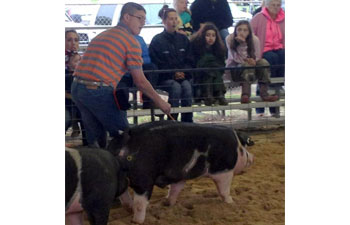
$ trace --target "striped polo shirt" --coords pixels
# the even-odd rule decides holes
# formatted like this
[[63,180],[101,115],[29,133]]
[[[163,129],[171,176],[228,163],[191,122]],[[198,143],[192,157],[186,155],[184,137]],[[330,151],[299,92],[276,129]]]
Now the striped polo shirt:
[[117,26],[103,32],[94,38],[90,43],[75,71],[74,75],[83,79],[95,81],[101,81],[113,87],[116,87],[124,74],[131,69],[142,69],[142,51],[139,42],[134,37],[126,26],[120,22]]

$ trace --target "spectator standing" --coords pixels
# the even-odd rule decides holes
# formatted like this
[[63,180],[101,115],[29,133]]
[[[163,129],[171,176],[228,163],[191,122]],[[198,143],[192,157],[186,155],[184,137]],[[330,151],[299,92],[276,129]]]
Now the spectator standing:
[[[237,23],[235,27],[234,33],[229,35],[226,39],[227,46],[229,46],[228,58],[226,64],[227,67],[245,67],[264,66],[268,66],[269,64],[265,59],[261,59],[260,52],[259,40],[253,33],[248,21],[241,20]],[[260,69],[246,69],[232,70],[231,73],[232,80],[235,82],[240,82],[241,86],[242,86],[241,103],[250,103],[251,85],[257,78],[261,88],[261,97],[263,101],[275,101],[279,98],[276,95],[270,96],[267,91],[268,91],[268,85],[270,81],[270,72],[269,68],[264,68]]]
[[[194,34],[191,41],[193,54],[194,55],[195,63],[197,68],[204,67],[225,67],[225,58],[227,50],[223,42],[219,36],[219,31],[213,23],[208,22],[204,24],[198,32]],[[201,72],[198,72],[194,78],[194,85],[199,86],[200,94],[200,98],[204,100],[205,105],[210,106],[216,102],[214,101],[218,101],[219,105],[227,105],[228,103],[224,96],[225,92],[226,92],[222,77],[223,75],[223,71],[205,71]]]
[[[281,7],[281,0],[265,0],[265,7],[263,7],[262,11],[254,16],[250,22],[254,33],[260,40],[260,56],[268,61],[270,65],[280,65],[285,64],[285,14]],[[271,77],[284,77],[284,67],[279,68],[271,68]],[[270,113],[275,116],[276,113],[276,107],[270,107]],[[257,108],[256,112],[260,114],[264,113],[264,108]],[[259,93],[259,89],[257,89],[257,96]]]
[[260,7],[257,8],[252,14],[254,17],[257,13],[261,12],[262,8],[263,8],[265,3],[264,4],[264,0],[262,0]]
[[178,21],[177,31],[188,36],[188,37],[192,35],[193,31],[192,23],[191,14],[188,8],[187,9],[188,1],[189,0],[174,0],[173,3],[174,6],[179,16]]
[[170,105],[162,100],[145,77],[142,68],[141,48],[134,36],[139,34],[145,23],[146,10],[140,5],[135,3],[129,2],[124,5],[121,11],[120,18],[118,25],[101,33],[91,41],[85,53],[74,74],[75,77],[72,86],[72,97],[81,112],[83,121],[86,128],[88,145],[94,147],[99,147],[98,140],[103,136],[105,131],[109,132],[110,136],[115,136],[119,130],[123,130],[128,127],[128,123],[126,111],[120,107],[115,91],[118,84],[124,75],[129,71],[137,88],[152,99],[155,104],[166,114],[170,113]]
[[[179,69],[192,68],[193,62],[190,47],[190,40],[184,35],[176,32],[176,28],[178,21],[178,16],[176,10],[164,5],[162,9],[159,12],[159,17],[161,17],[165,28],[163,32],[154,36],[149,47],[149,51],[152,62],[156,64],[159,69]],[[174,73],[163,73],[159,74],[159,88],[168,92],[169,94],[169,103],[174,107],[178,107],[181,101],[181,106],[192,106],[192,88],[190,80],[191,78],[191,74],[187,72],[176,72]],[[181,122],[193,122],[193,113],[182,113],[181,118]],[[172,114],[172,115],[176,121],[179,114]]]
[[227,0],[195,0],[191,5],[190,9],[192,14],[193,26],[194,31],[199,31],[200,25],[206,22],[211,22],[215,24],[219,31],[223,41],[229,34],[228,29],[233,23],[233,18]]

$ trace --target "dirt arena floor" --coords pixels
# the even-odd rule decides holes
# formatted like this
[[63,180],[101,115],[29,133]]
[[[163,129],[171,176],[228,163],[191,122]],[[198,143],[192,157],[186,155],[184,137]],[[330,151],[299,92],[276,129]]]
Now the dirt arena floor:
[[[259,132],[260,133],[250,135],[256,144],[247,150],[255,155],[253,166],[247,170],[244,174],[235,176],[231,186],[231,194],[234,201],[233,205],[222,202],[217,193],[214,183],[209,178],[200,178],[193,180],[187,182],[184,189],[180,194],[176,205],[171,207],[163,206],[164,198],[167,193],[167,188],[163,189],[155,187],[146,215],[145,225],[166,225],[170,224],[183,225],[190,225],[194,224],[203,225],[284,225],[285,215],[285,147],[284,128],[276,130]],[[108,225],[122,225],[131,224],[132,215],[118,205],[111,209]],[[84,225],[89,225],[85,216]]]

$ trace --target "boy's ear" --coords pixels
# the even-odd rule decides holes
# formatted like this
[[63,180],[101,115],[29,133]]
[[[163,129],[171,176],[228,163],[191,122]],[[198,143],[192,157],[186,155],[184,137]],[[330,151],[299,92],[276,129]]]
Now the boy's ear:
[[129,21],[131,16],[127,13],[124,14],[122,19],[127,22]]

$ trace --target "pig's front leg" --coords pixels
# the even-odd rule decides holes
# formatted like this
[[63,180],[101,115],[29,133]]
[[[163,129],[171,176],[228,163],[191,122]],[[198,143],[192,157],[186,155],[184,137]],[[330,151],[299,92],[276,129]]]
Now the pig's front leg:
[[132,221],[134,223],[141,224],[144,222],[146,213],[146,209],[149,202],[148,200],[147,193],[146,191],[143,195],[139,195],[135,192],[134,192],[133,211],[134,213]]
[[168,193],[166,205],[167,205],[171,206],[175,204],[178,196],[181,191],[183,188],[186,182],[185,181],[181,181],[177,183],[175,183],[170,185],[170,188]]
[[230,188],[233,177],[233,170],[230,170],[230,171],[217,174],[209,174],[208,176],[213,179],[214,182],[217,188],[219,194],[223,201],[227,203],[233,203],[232,197],[230,195]]
[[133,201],[130,196],[128,189],[123,193],[123,194],[119,196],[119,198],[123,207],[128,211],[132,213],[133,203]]

